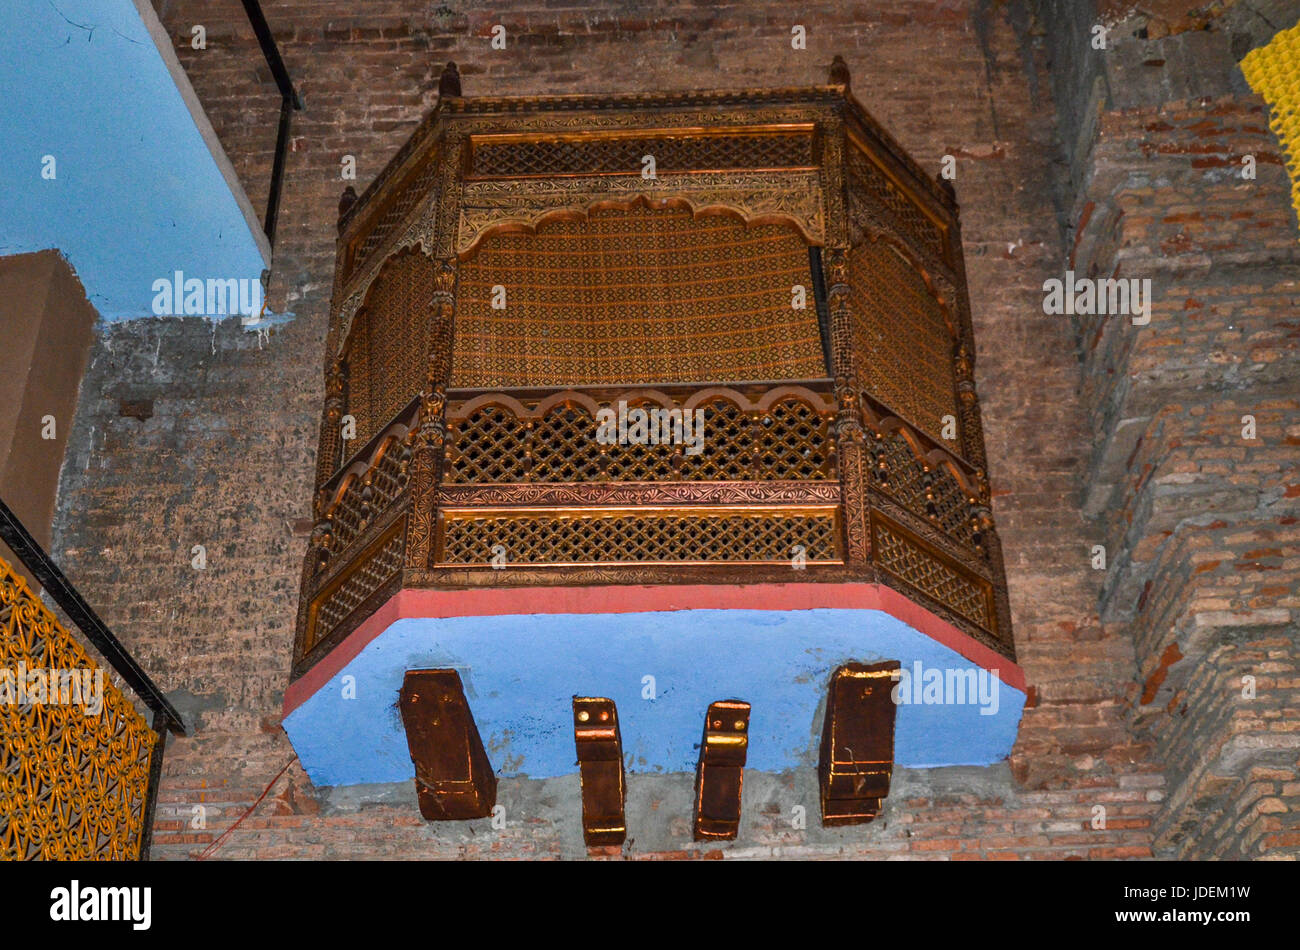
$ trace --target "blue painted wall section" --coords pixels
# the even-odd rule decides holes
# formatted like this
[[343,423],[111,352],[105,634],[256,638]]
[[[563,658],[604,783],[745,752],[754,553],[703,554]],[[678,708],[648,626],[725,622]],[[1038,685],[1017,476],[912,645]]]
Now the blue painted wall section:
[[[827,682],[832,671],[844,662],[897,659],[909,670],[980,670],[971,661],[883,611],[829,608],[802,610],[689,610],[618,614],[559,614],[398,620],[284,720],[284,727],[314,785],[341,785],[412,780],[414,775],[396,701],[406,669],[455,667],[460,673],[472,711],[495,769],[503,776],[551,777],[577,771],[571,719],[573,695],[607,696],[617,703],[628,772],[694,772],[707,704],[719,699],[740,699],[753,704],[747,768],[775,772],[816,766]],[[985,687],[997,691],[993,702],[899,704],[896,728],[896,762],[902,766],[986,765],[1005,758],[1014,742],[1025,699],[1024,693],[985,674]],[[646,676],[654,676],[655,699],[643,698]],[[908,698],[927,698],[921,689],[907,682]],[[355,698],[345,698],[346,677],[354,677]]]
[[[153,315],[153,281],[182,272],[188,279],[258,279],[267,263],[255,234],[132,0],[4,0],[0,7],[0,162],[4,178],[0,196],[0,256],[57,247],[75,269],[92,303],[106,321]],[[42,178],[43,157],[54,156],[56,178]],[[253,48],[249,67],[259,65],[261,55]]]

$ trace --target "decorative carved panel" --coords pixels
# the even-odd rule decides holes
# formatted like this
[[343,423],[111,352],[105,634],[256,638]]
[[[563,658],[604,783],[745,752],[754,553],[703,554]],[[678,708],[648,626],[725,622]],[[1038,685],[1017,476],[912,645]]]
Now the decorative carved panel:
[[350,244],[344,262],[344,274],[349,275],[366,264],[377,249],[381,248],[402,222],[428,192],[438,175],[440,168],[436,152],[420,162],[393,192],[378,210],[369,215],[370,226],[359,233]]
[[468,257],[487,234],[500,230],[534,230],[548,218],[572,218],[587,214],[593,207],[627,205],[643,200],[660,207],[681,207],[698,214],[729,212],[749,224],[778,223],[793,225],[810,244],[823,241],[824,223],[820,174],[815,171],[782,171],[773,173],[721,172],[706,174],[662,173],[652,180],[637,176],[606,176],[545,179],[468,181],[463,186],[456,250],[462,258]]
[[626,132],[476,135],[471,138],[470,178],[545,176],[569,174],[641,174],[644,156],[652,155],[658,171],[805,168],[815,165],[812,124],[805,125],[701,130],[630,130]]
[[851,139],[852,144],[847,153],[847,171],[857,186],[860,194],[874,200],[901,232],[914,240],[940,260],[947,259],[947,228],[924,210],[907,192],[894,181],[893,175],[886,170],[883,163],[873,158],[861,142]]
[[868,241],[851,249],[848,255],[850,298],[853,315],[853,341],[863,388],[934,438],[942,437],[945,414],[958,419],[954,369],[954,332],[942,304],[930,289],[921,272],[885,241]]
[[931,522],[949,537],[975,552],[979,546],[979,528],[974,504],[950,470],[942,465],[936,465],[919,456],[900,431],[896,430],[871,443],[873,485],[912,513]]
[[377,593],[386,589],[397,577],[403,562],[406,520],[404,516],[394,522],[384,534],[363,551],[359,553],[349,566],[318,593],[309,612],[307,637],[304,649],[309,650],[346,621],[351,620],[355,612],[370,605],[371,600]]
[[839,561],[837,519],[834,510],[774,510],[754,507],[727,509],[696,508],[685,510],[469,510],[445,512],[439,548],[441,564],[490,564],[495,554],[505,564],[551,565],[738,562],[742,563],[789,562],[800,553],[809,563]]
[[[835,452],[830,430],[830,414],[822,397],[800,387],[785,387],[754,403],[738,391],[717,387],[702,400],[679,403],[659,391],[637,390],[599,404],[577,392],[555,394],[542,401],[545,407],[528,410],[512,397],[486,395],[455,407],[449,412],[446,484],[635,481],[826,480],[835,478]],[[598,440],[598,413],[603,410],[615,417],[620,401],[630,409],[688,414],[698,444],[693,446],[679,440],[650,444],[623,444]]]
[[353,322],[344,355],[347,368],[346,412],[356,417],[356,446],[368,440],[417,394],[425,380],[428,359],[437,329],[433,311],[436,270],[435,262],[416,251],[404,251],[387,260]]
[[574,220],[555,218],[539,225],[535,234],[497,234],[486,239],[475,254],[461,264],[451,385],[478,388],[817,378],[825,372],[814,308],[792,309],[792,286],[811,284],[806,245],[792,229],[777,225],[749,225],[725,215],[697,216],[682,207],[652,208],[639,201],[629,208],[596,209]]
[[988,581],[924,544],[921,540],[874,511],[871,520],[873,549],[877,563],[890,574],[988,631],[995,629],[992,586]]

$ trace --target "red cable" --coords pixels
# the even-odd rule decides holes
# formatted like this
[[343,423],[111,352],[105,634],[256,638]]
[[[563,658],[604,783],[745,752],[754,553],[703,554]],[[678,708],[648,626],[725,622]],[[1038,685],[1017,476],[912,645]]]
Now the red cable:
[[205,860],[215,851],[225,838],[233,832],[258,806],[265,798],[271,789],[279,779],[296,760],[296,756],[288,761],[270,782],[255,802],[226,831],[210,844],[204,852],[197,856],[196,860]]

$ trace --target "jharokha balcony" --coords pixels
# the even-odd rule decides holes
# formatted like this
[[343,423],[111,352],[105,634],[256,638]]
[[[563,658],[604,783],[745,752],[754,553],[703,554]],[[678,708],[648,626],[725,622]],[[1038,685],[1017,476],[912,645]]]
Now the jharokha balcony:
[[[741,769],[820,769],[823,822],[869,821],[880,809],[893,767],[992,763],[1008,754],[1024,703],[1024,681],[1014,658],[1001,554],[991,510],[957,209],[951,188],[912,161],[850,94],[847,72],[837,63],[826,86],[803,89],[608,96],[464,98],[453,66],[443,74],[441,103],[359,199],[349,189],[342,200],[312,536],[306,559],[286,729],[314,782],[331,785],[411,780],[426,818],[470,818],[490,813],[498,777],[581,774],[587,841],[620,842],[624,771],[697,772],[697,836],[734,837]],[[903,680],[902,699],[872,684]]]

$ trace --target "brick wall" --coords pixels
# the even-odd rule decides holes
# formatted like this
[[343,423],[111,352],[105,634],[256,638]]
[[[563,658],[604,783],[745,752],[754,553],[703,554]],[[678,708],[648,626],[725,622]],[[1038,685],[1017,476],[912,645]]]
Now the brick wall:
[[[1157,844],[1177,854],[1237,857],[1300,853],[1297,768],[1300,744],[1296,606],[1300,606],[1300,404],[1295,383],[1300,371],[1300,251],[1277,144],[1268,132],[1263,105],[1246,98],[1221,98],[1121,111],[1104,119],[1087,206],[1095,224],[1081,230],[1087,241],[1073,266],[1088,273],[1152,276],[1156,289],[1151,325],[1140,329],[1116,320],[1085,322],[1085,402],[1098,435],[1091,464],[1090,506],[1098,513],[1098,536],[1113,555],[1101,601],[1104,620],[1129,631],[1144,687],[1134,712],[1140,731],[1159,747],[1171,787],[1156,824]],[[1255,155],[1259,174],[1253,182],[1239,178],[1242,154]],[[1244,675],[1256,678],[1254,698],[1243,698]]]
[[[1130,708],[1135,732],[1155,749],[1168,785],[1151,829],[1157,852],[1179,857],[1293,857],[1300,855],[1300,677],[1296,676],[1300,607],[1300,389],[1300,246],[1279,144],[1268,129],[1268,110],[1231,66],[1262,36],[1248,34],[1244,22],[1193,22],[1184,33],[1151,30],[1152,19],[1139,16],[1112,22],[1112,46],[1089,68],[1117,92],[1104,103],[1094,137],[1075,153],[1077,189],[1069,213],[1069,265],[1081,275],[1151,278],[1155,295],[1149,327],[1114,317],[1088,317],[1078,321],[1085,378],[1080,398],[1095,437],[1088,465],[1085,507],[1110,558],[1099,606],[1106,629],[1123,630],[1134,647],[1140,683]],[[1266,12],[1275,26],[1287,27],[1300,17],[1300,3],[1274,3]],[[1170,63],[1205,62],[1204,70],[1170,76]],[[1253,156],[1257,175],[1244,178],[1242,156]]]
[[[436,100],[436,77],[447,58],[459,62],[467,95],[788,85],[822,82],[832,55],[845,55],[856,95],[926,168],[954,153],[978,352],[977,374],[1019,654],[1034,692],[1010,763],[985,769],[901,770],[879,822],[830,832],[819,827],[814,772],[747,776],[742,837],[721,854],[820,857],[1101,857],[1294,851],[1295,754],[1283,755],[1287,675],[1294,685],[1294,631],[1276,620],[1295,606],[1295,533],[1282,522],[1300,479],[1284,474],[1286,439],[1300,436],[1281,373],[1296,334],[1284,311],[1295,287],[1265,261],[1295,245],[1277,167],[1261,159],[1258,189],[1241,194],[1219,166],[1193,164],[1220,152],[1162,152],[1166,142],[1227,142],[1275,154],[1256,101],[1231,96],[1216,104],[1105,112],[1100,145],[1080,150],[1076,189],[1060,188],[1058,120],[1041,21],[1024,2],[813,3],[645,4],[540,0],[499,15],[423,0],[269,0],[263,4],[307,109],[295,116],[269,303],[296,318],[265,336],[189,318],[104,328],[92,356],[63,482],[55,547],[79,586],[193,722],[194,737],[168,744],[155,843],[157,858],[197,855],[249,807],[288,763],[263,804],[221,844],[217,857],[501,856],[582,855],[576,778],[500,783],[509,826],[424,824],[409,787],[312,789],[277,723],[288,670],[316,437],[341,156],[356,155],[360,188],[379,170]],[[265,202],[278,100],[238,0],[155,0],[190,78],[256,207]],[[1042,285],[1073,249],[1077,270],[1110,267],[1132,240],[1181,264],[1161,272],[1160,306],[1144,336],[1041,314]],[[631,777],[628,814],[632,856],[714,857],[720,849],[690,842],[691,776]],[[1206,660],[1170,664],[1153,701],[1142,704],[1144,688],[1174,640]],[[1255,669],[1261,702],[1235,707],[1216,685]],[[1254,410],[1261,440],[1251,448],[1233,441],[1232,419]],[[1221,239],[1255,262],[1228,273],[1213,265]],[[144,422],[118,415],[120,399],[153,399],[154,417]],[[1215,107],[1229,136],[1202,136],[1196,125]],[[490,51],[487,32],[498,21],[508,28],[508,50]],[[1108,572],[1091,569],[1090,548],[1103,542],[1111,553]],[[808,51],[790,50],[790,25],[808,27]],[[1196,255],[1212,255],[1205,280],[1183,272]],[[1223,832],[1186,822],[1217,808]],[[189,49],[192,24],[207,27],[207,50]],[[206,545],[207,569],[190,568],[191,546]],[[790,827],[792,806],[808,809],[808,828]],[[1075,229],[1089,200],[1097,230]],[[1160,176],[1175,176],[1177,199],[1161,192]],[[1132,458],[1105,447],[1127,434]],[[1134,175],[1158,166],[1143,192]],[[190,827],[201,803],[207,827]]]

